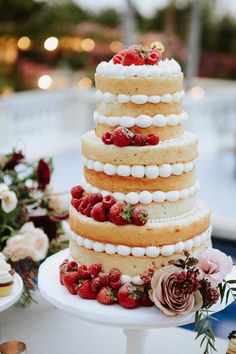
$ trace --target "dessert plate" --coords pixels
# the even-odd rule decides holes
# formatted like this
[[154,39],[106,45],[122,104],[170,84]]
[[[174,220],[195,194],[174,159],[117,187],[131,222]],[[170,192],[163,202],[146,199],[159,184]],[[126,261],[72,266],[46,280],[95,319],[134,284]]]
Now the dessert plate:
[[5,310],[10,307],[18,301],[22,293],[23,289],[23,282],[20,276],[16,273],[14,277],[14,283],[11,294],[5,297],[0,297],[0,312],[4,311]]

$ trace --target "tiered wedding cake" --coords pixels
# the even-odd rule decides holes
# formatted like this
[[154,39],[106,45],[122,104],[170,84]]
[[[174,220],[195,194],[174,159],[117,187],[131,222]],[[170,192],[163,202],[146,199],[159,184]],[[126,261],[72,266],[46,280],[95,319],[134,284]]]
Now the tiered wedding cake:
[[[73,200],[70,212],[70,255],[80,264],[87,265],[99,263],[107,273],[113,268],[118,268],[122,274],[121,281],[142,285],[142,277],[150,268],[167,264],[170,259],[180,259],[185,249],[190,253],[207,247],[210,243],[210,213],[208,207],[196,198],[199,186],[195,171],[195,161],[198,155],[197,149],[198,137],[192,133],[184,131],[183,124],[189,116],[183,109],[183,74],[179,65],[174,59],[161,60],[160,50],[153,48],[146,52],[138,46],[134,46],[116,55],[110,62],[103,62],[98,65],[95,76],[97,92],[97,109],[94,114],[95,130],[87,133],[83,136],[82,145],[85,181],[82,185],[84,193],[77,186],[72,191]],[[104,197],[104,204],[100,194]]]

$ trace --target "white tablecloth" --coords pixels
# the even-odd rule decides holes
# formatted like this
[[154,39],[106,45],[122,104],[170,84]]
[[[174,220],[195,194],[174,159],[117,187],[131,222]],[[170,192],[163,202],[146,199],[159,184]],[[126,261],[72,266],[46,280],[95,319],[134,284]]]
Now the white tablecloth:
[[[125,337],[120,329],[105,327],[96,325],[82,321],[56,309],[49,304],[37,293],[37,299],[39,304],[33,304],[26,309],[22,309],[13,307],[0,314],[0,342],[11,340],[20,340],[27,344],[28,354],[125,354]],[[195,334],[193,332],[178,328],[170,328],[172,329],[155,330],[151,330],[147,340],[147,354],[171,354],[175,353],[190,354],[200,354],[199,343],[194,341]],[[222,354],[226,353],[227,342],[217,338],[217,352]]]

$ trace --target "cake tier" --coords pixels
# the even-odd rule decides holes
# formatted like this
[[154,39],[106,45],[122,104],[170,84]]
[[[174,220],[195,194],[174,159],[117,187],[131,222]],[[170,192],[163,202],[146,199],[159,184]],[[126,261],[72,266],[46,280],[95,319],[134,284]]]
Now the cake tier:
[[100,138],[97,137],[94,131],[89,131],[82,137],[82,154],[88,159],[116,165],[159,165],[167,163],[172,164],[193,161],[198,155],[197,149],[198,139],[196,135],[188,132],[186,132],[179,138],[162,142],[155,146],[129,146],[120,148],[114,145],[105,145]]
[[157,95],[161,96],[165,94],[173,94],[179,91],[183,91],[183,73],[175,74],[174,75],[158,77],[122,77],[106,76],[98,74],[95,74],[95,84],[97,89],[102,92],[109,92],[116,95],[120,94],[129,95],[140,95],[153,96]]
[[153,219],[149,219],[147,224],[143,226],[130,225],[118,226],[108,221],[104,222],[96,222],[93,218],[87,217],[78,212],[72,206],[70,209],[70,226],[73,232],[89,240],[116,245],[123,245],[133,247],[137,247],[160,246],[169,245],[188,240],[200,234],[201,234],[209,228],[210,220],[210,212],[207,206],[199,200],[196,207],[192,212],[182,216],[183,217],[177,217],[154,220]]

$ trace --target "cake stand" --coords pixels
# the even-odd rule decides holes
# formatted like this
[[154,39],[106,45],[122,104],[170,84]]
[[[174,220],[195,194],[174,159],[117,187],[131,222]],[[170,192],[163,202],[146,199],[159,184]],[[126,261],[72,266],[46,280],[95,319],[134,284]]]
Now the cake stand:
[[[59,279],[59,266],[63,260],[67,258],[69,253],[68,248],[50,257],[40,266],[38,280],[38,285],[43,297],[53,305],[61,310],[65,311],[83,320],[102,325],[122,328],[127,339],[127,345],[126,354],[145,354],[145,345],[148,329],[175,327],[191,323],[195,321],[195,314],[184,315],[170,317],[162,315],[155,307],[141,307],[136,309],[128,310],[123,308],[117,304],[109,306],[103,305],[95,301],[82,299],[77,296],[72,296],[65,287],[60,284]],[[215,312],[223,310],[226,306],[223,304],[215,304],[211,309]],[[236,270],[235,267],[227,279],[236,279]],[[233,298],[230,298],[228,304],[233,303]]]
[[0,312],[1,312],[12,306],[14,304],[20,299],[23,289],[23,282],[20,276],[16,273],[14,276],[14,282],[12,290],[10,295],[4,297],[0,297]]

